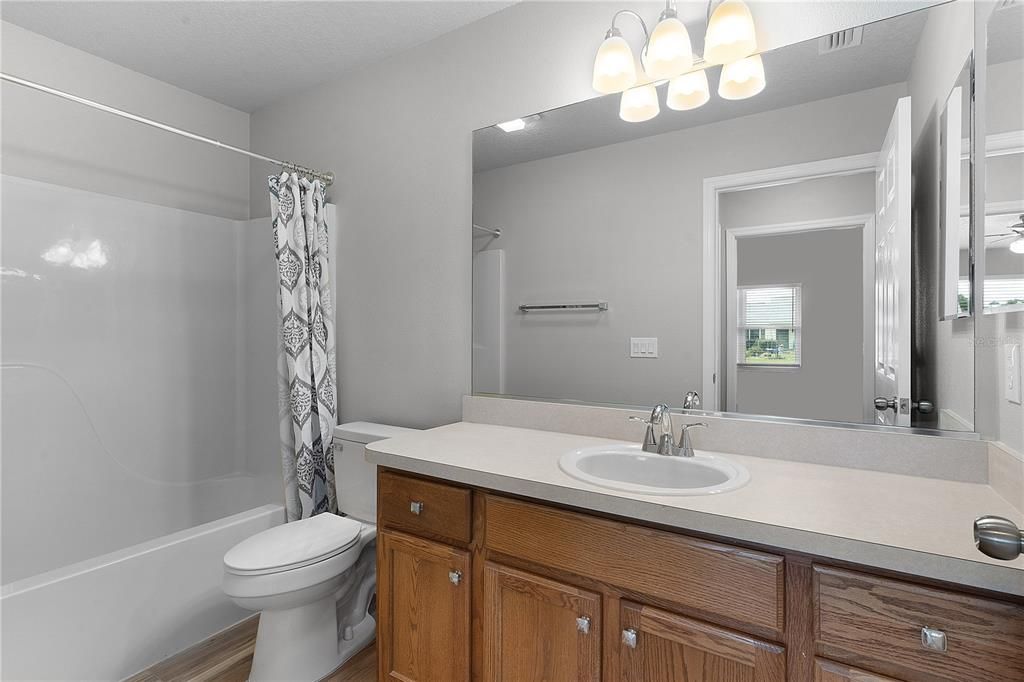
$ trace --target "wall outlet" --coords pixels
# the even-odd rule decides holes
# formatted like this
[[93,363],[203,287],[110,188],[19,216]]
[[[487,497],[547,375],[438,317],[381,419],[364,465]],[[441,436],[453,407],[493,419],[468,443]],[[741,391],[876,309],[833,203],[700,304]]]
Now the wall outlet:
[[1022,396],[1021,381],[1022,377],[1021,364],[1021,344],[1008,344],[1005,348],[1005,372],[1004,395],[1006,400],[1019,405],[1022,404]]
[[655,337],[630,337],[630,358],[658,358],[658,339]]

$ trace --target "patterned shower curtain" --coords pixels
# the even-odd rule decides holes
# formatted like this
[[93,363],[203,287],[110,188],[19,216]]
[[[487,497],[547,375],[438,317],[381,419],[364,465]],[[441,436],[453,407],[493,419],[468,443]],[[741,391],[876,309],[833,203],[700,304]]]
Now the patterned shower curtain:
[[268,178],[275,249],[279,275],[280,344],[278,356],[280,430],[288,522],[328,511],[337,512],[332,444],[337,409],[335,380],[336,372],[334,315],[328,279],[328,245],[325,218],[325,189],[319,180],[309,181],[294,174],[283,173]]

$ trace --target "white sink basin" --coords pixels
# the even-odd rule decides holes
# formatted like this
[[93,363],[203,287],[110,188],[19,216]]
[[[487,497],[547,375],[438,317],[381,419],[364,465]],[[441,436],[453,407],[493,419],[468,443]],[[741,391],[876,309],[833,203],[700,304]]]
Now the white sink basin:
[[749,482],[749,474],[743,466],[724,457],[698,451],[694,457],[668,456],[644,452],[639,444],[618,444],[578,449],[566,453],[559,459],[559,466],[567,474],[579,480],[601,487],[641,494],[671,496],[713,495],[737,489]]

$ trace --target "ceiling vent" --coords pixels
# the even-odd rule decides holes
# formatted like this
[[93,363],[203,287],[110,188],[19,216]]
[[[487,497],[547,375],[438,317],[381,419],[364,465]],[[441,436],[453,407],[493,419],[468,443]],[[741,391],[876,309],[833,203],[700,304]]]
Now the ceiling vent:
[[856,27],[822,36],[819,40],[819,54],[827,54],[854,47],[860,46],[863,38],[863,27]]

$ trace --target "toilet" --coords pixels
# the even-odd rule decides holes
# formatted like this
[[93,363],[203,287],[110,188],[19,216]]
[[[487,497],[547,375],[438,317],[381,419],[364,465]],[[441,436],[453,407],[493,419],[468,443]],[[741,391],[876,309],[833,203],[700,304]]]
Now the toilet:
[[275,680],[314,681],[326,676],[373,640],[377,626],[371,610],[376,588],[376,466],[365,461],[365,444],[413,431],[403,428],[355,421],[335,428],[334,440],[335,477],[339,509],[343,516],[326,513],[272,528],[241,541],[225,554],[222,586],[225,594],[241,607],[261,612],[249,681],[255,682]]

